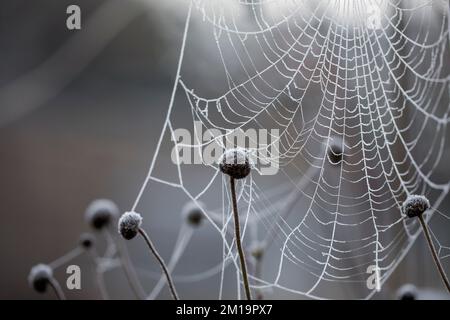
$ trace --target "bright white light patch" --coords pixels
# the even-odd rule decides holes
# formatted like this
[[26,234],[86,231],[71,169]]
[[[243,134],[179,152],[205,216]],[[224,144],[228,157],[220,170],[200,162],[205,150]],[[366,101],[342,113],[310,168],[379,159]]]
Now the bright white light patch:
[[382,21],[387,9],[387,0],[331,0],[328,7],[328,13],[332,16],[339,22],[345,24],[352,24],[361,26],[365,25],[370,29],[382,29]]

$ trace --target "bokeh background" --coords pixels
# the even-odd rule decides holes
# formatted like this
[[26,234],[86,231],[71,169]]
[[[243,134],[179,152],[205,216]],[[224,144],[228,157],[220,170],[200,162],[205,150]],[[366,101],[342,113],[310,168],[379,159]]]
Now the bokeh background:
[[[27,276],[31,266],[40,262],[50,262],[77,246],[80,233],[90,230],[84,220],[84,210],[91,200],[97,198],[112,198],[123,211],[130,208],[145,176],[158,139],[169,100],[175,74],[188,1],[58,0],[0,0],[0,274],[0,299],[47,299],[53,296],[34,293],[27,284]],[[396,290],[406,283],[412,283],[436,297],[440,297],[442,286],[432,263],[422,235],[380,293],[374,298],[394,298]],[[146,194],[145,202],[150,211],[144,225],[165,257],[170,255],[180,224],[179,214],[182,195],[169,206],[162,206],[159,200],[166,195],[163,188]],[[201,86],[205,93],[215,93],[214,71],[204,59],[196,59],[196,52],[213,50],[215,43],[202,34],[202,20],[194,15],[183,72],[195,86]],[[210,257],[200,254],[221,245],[219,240],[210,240],[215,232],[206,226],[194,239],[179,270],[187,274],[208,266]],[[93,264],[89,256],[83,254],[73,262],[83,267],[82,290],[67,292],[68,297],[74,299],[98,299],[99,294],[92,277]],[[180,284],[180,294],[193,299],[216,298],[218,279],[193,284]],[[113,298],[133,298],[120,269],[107,274],[108,287]],[[159,270],[145,250],[144,244],[138,241],[128,244],[133,262],[140,268]],[[82,9],[82,31],[71,31],[66,28],[66,7],[77,3]],[[141,281],[148,290],[156,280],[141,273]],[[231,286],[224,289],[224,297],[234,298]],[[442,211],[449,212],[450,202],[447,198],[441,206]],[[57,270],[56,276],[64,279],[64,270]],[[169,298],[168,292],[163,291],[161,298]],[[284,298],[281,293],[273,298]],[[445,267],[450,270],[447,259]]]

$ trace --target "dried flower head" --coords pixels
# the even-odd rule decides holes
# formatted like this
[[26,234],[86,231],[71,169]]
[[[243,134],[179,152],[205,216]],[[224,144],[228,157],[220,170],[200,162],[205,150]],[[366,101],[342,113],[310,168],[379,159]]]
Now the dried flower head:
[[119,232],[122,236],[124,238],[127,240],[131,240],[132,239],[138,234],[140,227],[142,223],[142,218],[140,214],[135,212],[125,212],[120,218],[119,220],[118,227]]
[[410,284],[405,284],[407,285],[403,285],[397,292],[396,295],[398,300],[417,300],[418,298],[418,291],[416,287],[414,285]]
[[202,209],[206,207],[205,206],[202,202],[198,201],[196,203],[192,201],[185,204],[185,205],[182,210],[182,216],[185,221],[192,227],[196,227],[200,226],[204,218],[204,214]]
[[250,174],[252,167],[248,152],[244,149],[240,148],[236,148],[227,150],[222,156],[219,161],[219,165],[221,172],[235,179],[244,179]]
[[86,221],[95,229],[99,230],[105,227],[111,223],[115,219],[119,216],[119,210],[116,204],[110,200],[106,199],[99,199],[92,202],[88,207],[85,214]]
[[53,276],[53,271],[51,267],[47,265],[43,264],[39,264],[32,267],[32,268],[29,274],[28,279],[29,285],[36,291],[40,293],[44,293],[45,292],[50,281]]
[[95,239],[93,235],[89,233],[83,233],[82,235],[81,233],[79,240],[79,244],[82,248],[86,249],[90,249],[94,244]]
[[263,257],[265,249],[264,245],[260,243],[254,243],[250,248],[250,252],[252,256],[255,260],[260,261]]
[[343,158],[343,139],[340,137],[334,137],[330,139],[328,147],[328,153],[327,151],[328,157],[329,159],[332,164],[338,164]]
[[420,195],[409,195],[403,204],[403,212],[407,217],[411,218],[420,216],[426,211],[430,208],[430,203],[428,199],[424,196]]

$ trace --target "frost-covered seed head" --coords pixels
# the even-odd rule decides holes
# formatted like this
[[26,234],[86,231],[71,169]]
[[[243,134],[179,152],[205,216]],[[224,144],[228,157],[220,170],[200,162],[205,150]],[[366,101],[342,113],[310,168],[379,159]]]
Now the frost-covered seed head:
[[405,284],[407,285],[403,285],[397,292],[396,295],[398,300],[417,300],[418,298],[418,291],[416,287],[414,285],[410,284]]
[[342,138],[338,137],[333,137],[335,138],[330,139],[328,147],[328,157],[331,163],[334,164],[338,164],[343,158],[343,142]]
[[33,266],[29,274],[28,279],[29,285],[36,291],[40,293],[44,293],[46,291],[47,287],[48,284],[53,276],[53,271],[51,267],[47,265],[43,264],[39,264],[37,265]]
[[120,217],[119,221],[118,226],[119,233],[127,240],[130,240],[134,238],[138,233],[140,227],[142,223],[142,218],[140,214],[135,212],[126,212]]
[[426,211],[430,208],[430,203],[428,199],[424,196],[420,195],[410,195],[405,201],[403,204],[403,212],[407,217],[412,218],[420,216]]
[[251,246],[250,251],[251,255],[255,260],[260,261],[263,257],[265,249],[264,246],[260,243],[256,243]]
[[205,206],[202,202],[198,201],[196,203],[192,201],[190,202],[189,202],[183,207],[182,212],[182,216],[185,221],[192,227],[196,227],[200,226],[204,218],[205,218],[203,213],[202,208],[205,208]]
[[100,199],[92,202],[88,207],[85,214],[86,221],[95,229],[100,230],[108,225],[119,216],[119,210],[116,204],[110,200],[104,199]]
[[234,148],[226,151],[222,156],[219,161],[219,165],[221,172],[235,179],[244,179],[250,174],[252,167],[248,152],[244,149],[240,148]]
[[90,249],[94,244],[95,239],[94,238],[92,234],[88,233],[83,233],[82,235],[81,233],[79,240],[79,244],[82,248],[86,249]]

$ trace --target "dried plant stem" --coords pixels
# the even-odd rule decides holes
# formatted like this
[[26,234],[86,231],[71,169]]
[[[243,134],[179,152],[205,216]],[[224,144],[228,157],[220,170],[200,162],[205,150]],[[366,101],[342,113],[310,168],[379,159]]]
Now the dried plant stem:
[[[259,279],[260,277],[261,279],[261,268],[262,266],[261,259],[258,259],[255,264],[255,277]],[[256,299],[259,300],[264,300],[264,295],[261,289],[257,288],[259,289],[256,289]]]
[[179,300],[179,298],[175,288],[174,284],[167,267],[164,261],[157,251],[156,251],[155,247],[146,232],[141,228],[139,228],[139,232],[144,239],[148,246],[151,252],[155,257],[159,263],[161,268],[166,276],[169,287],[174,300]]
[[[99,268],[98,264],[96,264],[96,268],[94,273],[97,284],[98,289],[100,293],[102,301],[103,300],[109,300],[109,296],[105,285],[103,275]],[[99,255],[97,250],[95,247],[88,251],[91,257],[94,262],[99,258]]]
[[59,284],[56,279],[50,277],[49,284],[52,288],[56,295],[59,300],[66,300],[65,296],[62,290],[60,285]]
[[427,242],[433,258],[440,275],[449,293],[450,293],[450,285],[449,281],[441,264],[436,250],[430,235],[428,227],[423,217],[423,215],[419,215],[418,217],[421,225],[424,232],[425,236]]
[[128,282],[129,282],[131,288],[137,299],[141,300],[145,299],[146,295],[144,290],[140,284],[138,277],[131,263],[126,246],[122,241],[118,241],[118,250],[119,258],[122,264],[123,269]]
[[240,260],[240,264],[247,300],[251,300],[251,294],[248,277],[245,257],[241,241],[240,228],[239,217],[237,203],[235,180],[233,177],[230,177],[230,181],[232,200],[233,209],[233,213],[235,229],[235,238],[238,251]]

